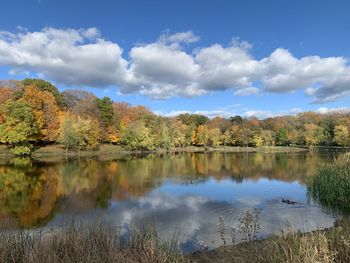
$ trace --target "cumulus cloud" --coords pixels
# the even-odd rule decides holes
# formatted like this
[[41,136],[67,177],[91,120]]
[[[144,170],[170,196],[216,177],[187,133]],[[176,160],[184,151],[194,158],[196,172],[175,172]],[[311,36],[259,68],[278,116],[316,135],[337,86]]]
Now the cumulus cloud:
[[288,51],[284,49],[277,49],[267,58],[265,58],[260,61],[264,69],[264,74],[261,79],[266,91],[273,92],[287,92],[305,88],[305,94],[314,97],[314,103],[322,103],[336,100],[345,95],[349,95],[350,89],[350,67],[347,65],[348,61],[342,57],[334,57],[322,58],[318,56],[310,56],[297,59]]
[[0,31],[0,65],[5,65],[10,67],[13,74],[20,72],[30,72],[41,75],[60,84],[97,87],[116,86],[121,94],[138,93],[157,99],[162,99],[177,96],[193,97],[216,91],[231,90],[236,95],[242,96],[259,94],[263,92],[280,93],[293,92],[297,90],[304,90],[306,95],[312,98],[313,103],[324,103],[337,100],[350,94],[350,70],[348,58],[340,57],[330,57],[308,56],[297,58],[289,50],[278,48],[265,58],[257,59],[252,55],[252,45],[236,38],[227,46],[216,43],[205,47],[193,46],[201,38],[190,31],[171,34],[167,32],[154,42],[135,45],[129,50],[128,59],[123,58],[123,49],[116,43],[104,39],[98,29],[94,28],[82,29],[65,29],[45,28],[37,32],[31,32],[21,29],[16,33],[5,31]]
[[11,67],[13,72],[26,72],[28,71],[42,74],[46,78],[50,79],[62,84],[69,85],[98,87],[102,87],[110,85],[122,84],[121,81],[125,78],[127,63],[128,62],[121,57],[122,51],[118,44],[100,38],[100,33],[96,28],[80,29],[65,29],[45,28],[39,32],[34,32],[22,31],[16,34],[5,32],[0,32],[0,65],[7,65]]

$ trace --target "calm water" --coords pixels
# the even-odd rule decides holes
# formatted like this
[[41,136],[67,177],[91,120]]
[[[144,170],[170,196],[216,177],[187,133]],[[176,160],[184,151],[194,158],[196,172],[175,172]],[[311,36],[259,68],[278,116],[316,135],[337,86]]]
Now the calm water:
[[[183,251],[197,250],[202,241],[210,247],[222,245],[222,241],[218,232],[218,221],[221,216],[227,229],[238,226],[247,209],[255,208],[259,209],[260,237],[287,228],[306,231],[333,226],[338,217],[336,213],[322,208],[315,202],[308,198],[306,185],[319,166],[332,160],[334,156],[330,154],[311,153],[273,154],[244,153],[236,154],[208,153],[191,153],[193,154],[154,155],[143,157],[129,157],[117,160],[85,159],[36,161],[17,159],[0,163],[0,225],[9,225],[29,228],[36,227],[55,227],[72,218],[88,221],[99,219],[115,226],[125,226],[131,221],[154,221],[165,239],[173,234],[175,228],[179,229]],[[299,203],[291,206],[281,202],[282,197]],[[230,234],[228,230],[225,237],[230,240]]]

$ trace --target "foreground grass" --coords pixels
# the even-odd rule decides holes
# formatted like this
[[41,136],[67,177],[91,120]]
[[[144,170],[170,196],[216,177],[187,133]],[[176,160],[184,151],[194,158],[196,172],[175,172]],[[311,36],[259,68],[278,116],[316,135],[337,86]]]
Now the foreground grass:
[[318,173],[314,176],[310,185],[309,186],[309,191],[313,198],[317,199],[320,203],[327,207],[334,208],[338,208],[342,210],[350,210],[350,153],[346,153],[337,157],[334,162],[323,167],[319,169]]
[[116,231],[101,225],[72,224],[66,227],[44,233],[36,231],[12,230],[0,230],[0,262],[36,262],[40,263],[53,262],[132,262],[209,262],[270,262],[309,263],[318,262],[322,263],[337,262],[350,262],[350,230],[349,225],[341,226],[332,229],[304,234],[292,232],[270,237],[264,240],[247,242],[232,246],[224,246],[212,251],[202,251],[186,256],[181,255],[176,238],[170,242],[165,242],[160,239],[156,231],[151,228],[131,229],[130,234],[127,238]]
[[230,262],[249,263],[253,262],[272,263],[328,263],[333,262],[342,263],[346,263],[350,262],[350,228],[347,226],[322,231],[318,231],[304,234],[291,232],[283,234],[279,236],[273,236],[264,240],[242,243],[235,246],[224,246],[212,251],[197,252],[190,256],[191,262],[202,262],[206,263],[217,262]]
[[162,241],[154,230],[144,228],[131,230],[129,235],[123,239],[123,235],[114,230],[108,228],[99,224],[94,225],[76,224],[72,224],[60,229],[45,233],[36,231],[12,230],[0,230],[0,262],[26,262],[30,263],[63,262],[67,263],[74,262],[135,262],[184,262],[184,258],[177,248],[175,241],[167,242]]

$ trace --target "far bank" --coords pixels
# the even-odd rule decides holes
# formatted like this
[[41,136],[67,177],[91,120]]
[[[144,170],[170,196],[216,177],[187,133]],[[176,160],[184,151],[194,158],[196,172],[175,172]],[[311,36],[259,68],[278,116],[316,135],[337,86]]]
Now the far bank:
[[[145,154],[156,153],[160,154],[165,153],[176,153],[185,152],[189,153],[202,152],[211,152],[234,153],[256,152],[265,153],[291,153],[315,151],[339,151],[341,152],[350,150],[350,147],[316,147],[294,146],[254,147],[223,146],[213,147],[190,146],[184,147],[180,147],[169,149],[159,149],[152,151],[141,151],[129,150],[120,145],[108,144],[101,144],[97,150],[86,150],[74,151],[72,150],[67,152],[64,146],[59,144],[54,144],[35,148],[30,157],[37,159],[51,157],[94,157],[109,156],[120,157],[132,154]],[[0,158],[6,159],[14,157],[14,156],[6,145],[0,145]]]

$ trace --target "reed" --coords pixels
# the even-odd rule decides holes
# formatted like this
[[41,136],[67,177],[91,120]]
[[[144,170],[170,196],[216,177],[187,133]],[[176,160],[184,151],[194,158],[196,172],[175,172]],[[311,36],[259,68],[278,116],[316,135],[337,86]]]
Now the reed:
[[313,178],[308,188],[309,192],[313,198],[317,200],[323,205],[330,208],[335,208],[339,209],[346,210],[350,209],[350,153],[346,153],[339,156],[335,159],[333,163],[324,166],[320,168],[318,172]]

